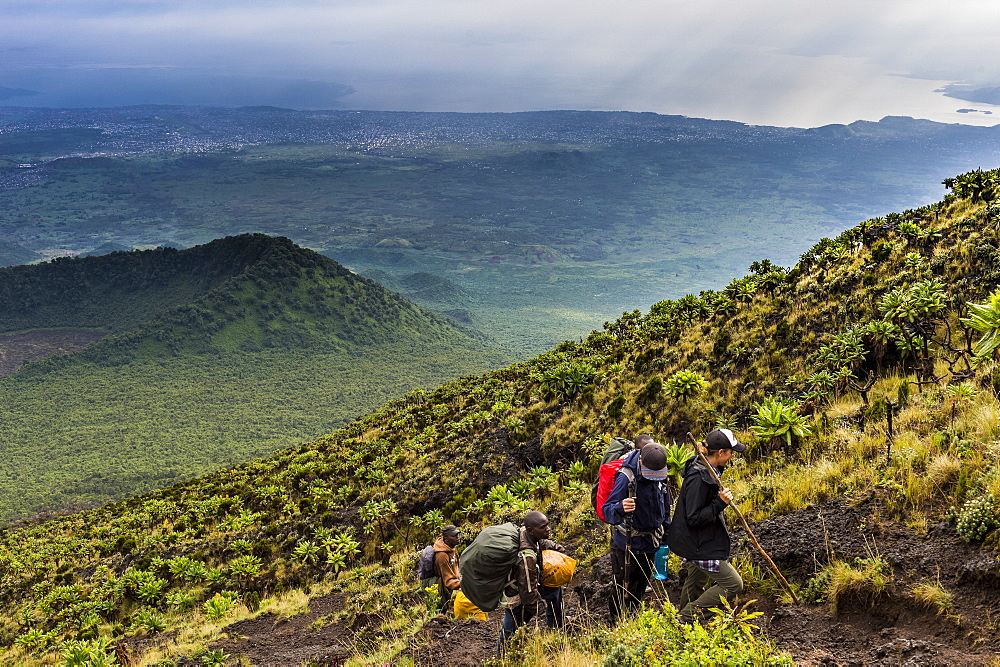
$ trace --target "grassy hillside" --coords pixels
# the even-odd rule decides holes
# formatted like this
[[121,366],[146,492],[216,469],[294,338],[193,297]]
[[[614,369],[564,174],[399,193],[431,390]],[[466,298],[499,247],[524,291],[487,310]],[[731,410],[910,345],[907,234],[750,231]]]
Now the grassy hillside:
[[[682,652],[693,662],[789,663],[790,658],[752,628],[742,610],[704,629],[682,630],[667,605],[613,634],[600,629],[606,540],[589,507],[589,481],[609,435],[651,430],[663,441],[678,440],[670,456],[675,467],[689,455],[681,435],[725,424],[753,447],[727,474],[743,512],[762,528],[799,514],[817,536],[801,543],[793,528],[776,560],[811,607],[792,607],[756,559],[742,550],[738,560],[751,597],[764,598],[772,621],[842,613],[855,603],[867,618],[876,602],[897,608],[890,626],[904,642],[919,627],[940,628],[936,641],[979,664],[998,652],[997,566],[989,551],[1000,537],[1000,478],[992,465],[1000,432],[1000,378],[995,351],[975,343],[999,330],[1000,207],[996,172],[972,172],[947,183],[953,193],[934,205],[868,221],[810,249],[790,271],[761,260],[724,290],[657,303],[648,313],[628,313],[578,344],[566,343],[527,362],[406,396],[318,440],[212,475],[80,514],[6,529],[0,547],[5,576],[0,582],[0,636],[10,661],[75,649],[104,653],[112,641],[143,664],[172,664],[185,660],[219,661],[240,635],[301,612],[310,601],[351,600],[311,619],[311,633],[327,628],[346,643],[336,650],[353,664],[419,663],[436,636],[424,598],[409,574],[416,551],[446,520],[460,524],[468,541],[483,527],[540,508],[553,518],[554,533],[579,559],[581,631],[517,640],[505,664],[668,664]],[[898,556],[881,553],[879,544],[902,533],[910,545]],[[961,562],[926,547],[946,542]],[[834,500],[829,518],[817,517],[817,505]],[[872,642],[887,635],[865,625]]]
[[286,239],[252,235],[228,238],[188,250],[159,249],[4,269],[0,290],[0,330],[17,331],[86,326],[112,334],[78,352],[37,362],[0,381],[1,443],[8,456],[0,471],[0,517],[9,519],[66,506],[80,506],[133,495],[272,452],[291,443],[310,440],[405,392],[501,363],[505,358],[480,335],[465,331],[315,253],[296,247]]

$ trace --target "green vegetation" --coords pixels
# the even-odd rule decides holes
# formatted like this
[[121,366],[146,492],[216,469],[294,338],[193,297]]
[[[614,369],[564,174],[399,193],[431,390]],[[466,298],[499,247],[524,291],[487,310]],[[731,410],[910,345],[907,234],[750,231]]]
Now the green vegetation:
[[46,327],[101,327],[114,334],[76,353],[36,363],[0,381],[0,443],[10,464],[0,470],[0,519],[20,518],[43,510],[86,506],[147,491],[270,453],[291,443],[311,440],[414,388],[429,388],[446,379],[494,365],[504,359],[486,341],[402,300],[373,283],[353,276],[333,261],[282,240],[257,235],[225,239],[192,249],[144,251],[4,269],[0,289],[0,325],[10,331]]
[[[81,643],[115,639],[143,632],[177,632],[177,639],[142,656],[146,664],[208,655],[226,624],[281,609],[294,613],[307,595],[343,592],[352,602],[331,620],[349,628],[359,618],[369,624],[355,636],[352,665],[402,661],[428,619],[427,597],[410,575],[417,548],[443,519],[455,522],[470,541],[484,526],[519,518],[527,508],[545,510],[561,543],[571,544],[584,574],[607,547],[590,505],[588,482],[611,435],[653,432],[664,442],[726,423],[751,447],[726,473],[742,513],[754,522],[840,496],[878,505],[872,521],[899,521],[922,533],[947,518],[988,549],[1000,541],[995,515],[1000,477],[994,464],[1000,432],[1000,368],[994,356],[973,354],[980,331],[961,322],[1000,285],[1000,230],[994,222],[990,187],[974,197],[952,192],[941,203],[865,222],[833,239],[822,239],[787,272],[763,263],[725,289],[657,303],[645,314],[630,312],[579,342],[568,341],[530,360],[401,397],[322,438],[214,474],[70,516],[9,527],[0,535],[0,660],[14,662],[56,655]],[[511,664],[551,664],[571,653],[584,665],[614,654],[616,662],[666,664],[737,659],[724,652],[737,634],[749,663],[788,661],[751,627],[752,616],[742,607],[705,628],[680,629],[668,611],[647,613],[629,626],[632,642],[585,624],[577,635],[521,636]],[[945,596],[904,583],[906,568],[895,568],[874,549],[865,554],[828,553],[812,579],[792,577],[809,600],[845,607],[895,592],[946,609]],[[687,396],[669,394],[666,381],[681,370],[704,377],[705,389]],[[966,629],[971,642],[995,642],[996,622]],[[908,245],[918,243],[928,262],[907,267]],[[769,575],[747,569],[749,586],[766,589]],[[754,423],[765,404],[778,416],[769,423]],[[686,452],[675,446],[670,454],[673,472]],[[983,172],[974,178],[989,184],[999,173]]]
[[681,624],[673,607],[668,604],[663,611],[648,610],[612,630],[602,626],[591,627],[579,637],[557,632],[534,633],[521,631],[512,640],[504,659],[499,664],[512,667],[547,664],[620,666],[631,667],[659,666],[729,665],[738,666],[793,665],[791,657],[779,651],[752,622],[761,613],[744,610],[721,609],[717,617],[705,627],[699,624],[687,626]]

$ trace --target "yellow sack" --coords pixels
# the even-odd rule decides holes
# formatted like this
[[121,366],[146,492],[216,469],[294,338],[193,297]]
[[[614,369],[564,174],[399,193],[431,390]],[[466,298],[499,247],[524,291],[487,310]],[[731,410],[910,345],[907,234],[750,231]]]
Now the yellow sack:
[[560,552],[553,550],[543,550],[542,554],[543,558],[543,565],[542,582],[545,586],[554,587],[564,586],[570,583],[575,572],[576,560]]
[[487,621],[487,614],[473,604],[460,588],[454,595],[454,614],[455,618],[460,620],[468,618],[474,618],[480,620]]

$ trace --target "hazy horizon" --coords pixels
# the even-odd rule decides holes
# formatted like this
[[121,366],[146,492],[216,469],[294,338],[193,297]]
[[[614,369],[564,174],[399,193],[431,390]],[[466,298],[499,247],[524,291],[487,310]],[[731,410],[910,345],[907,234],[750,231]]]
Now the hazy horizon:
[[[1000,124],[1000,74],[993,33],[1000,24],[1000,6],[975,0],[954,1],[946,10],[928,0],[758,0],[741,4],[715,0],[694,5],[641,0],[613,4],[583,0],[498,0],[488,3],[465,0],[345,0],[334,5],[316,0],[221,0],[211,3],[177,0],[6,0],[0,7],[0,106],[99,107],[142,104],[271,105],[302,109],[494,112],[566,109],[653,112],[767,125],[807,127],[899,116],[977,125]],[[946,96],[946,91],[976,102]]]

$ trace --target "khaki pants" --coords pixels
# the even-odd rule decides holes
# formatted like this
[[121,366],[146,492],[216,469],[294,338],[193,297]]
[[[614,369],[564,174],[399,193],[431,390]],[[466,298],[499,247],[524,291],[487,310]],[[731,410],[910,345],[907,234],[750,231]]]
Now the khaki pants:
[[[722,561],[720,565],[720,571],[716,573],[705,570],[690,562],[685,562],[683,566],[686,572],[686,578],[681,592],[680,605],[680,617],[682,621],[688,623],[693,622],[696,609],[708,609],[720,606],[720,600],[723,596],[731,603],[743,589],[742,578],[733,566],[727,561]],[[710,583],[714,583],[710,588],[705,587]]]

